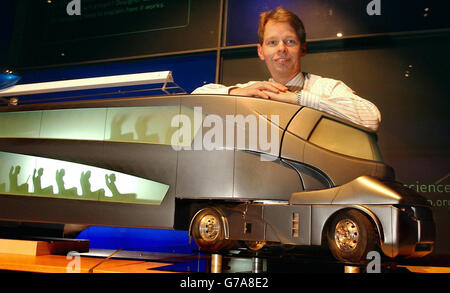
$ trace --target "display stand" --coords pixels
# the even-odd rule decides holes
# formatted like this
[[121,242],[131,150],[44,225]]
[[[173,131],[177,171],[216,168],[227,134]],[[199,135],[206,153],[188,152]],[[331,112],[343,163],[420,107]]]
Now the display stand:
[[252,273],[263,273],[264,271],[264,266],[263,259],[259,257],[253,257],[252,260]]
[[89,251],[89,241],[85,240],[59,239],[35,240],[5,239],[0,239],[0,253],[7,254],[13,254],[26,255],[37,256],[53,254],[66,254],[71,251],[84,252]]
[[360,267],[356,266],[345,265],[344,269],[344,273],[360,273],[361,271]]
[[222,271],[222,255],[218,254],[212,254],[211,257],[211,273],[221,273]]

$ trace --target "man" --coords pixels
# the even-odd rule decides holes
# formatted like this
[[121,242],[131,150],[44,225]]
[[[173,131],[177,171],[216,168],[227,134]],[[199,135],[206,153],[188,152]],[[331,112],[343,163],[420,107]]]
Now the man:
[[301,59],[306,53],[306,35],[302,21],[293,13],[280,7],[274,10],[262,13],[259,19],[257,52],[260,59],[264,61],[272,77],[269,81],[252,81],[245,84],[239,84],[229,87],[216,84],[209,84],[196,89],[191,94],[225,94],[254,97],[269,99],[301,105],[317,109],[351,121],[376,131],[381,121],[380,112],[374,104],[354,94],[352,90],[341,81],[301,72]]

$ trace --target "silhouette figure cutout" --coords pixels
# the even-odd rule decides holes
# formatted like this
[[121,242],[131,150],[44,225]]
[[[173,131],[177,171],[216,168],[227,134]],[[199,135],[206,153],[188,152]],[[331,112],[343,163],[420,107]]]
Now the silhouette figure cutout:
[[105,192],[104,189],[100,189],[96,191],[91,191],[91,186],[90,181],[91,171],[86,171],[88,172],[82,172],[81,175],[80,180],[82,191],[82,196],[86,198],[94,199],[98,200],[100,196],[104,196]]
[[78,195],[76,186],[69,189],[66,189],[63,177],[65,176],[65,169],[61,169],[56,171],[56,180],[58,188],[58,194],[62,196],[73,197],[79,196]]
[[42,189],[41,180],[43,173],[43,168],[39,168],[39,170],[34,169],[33,174],[33,178],[34,194],[39,195],[53,195],[53,186],[50,186],[43,188]]
[[123,141],[123,140],[127,141],[134,140],[134,134],[131,132],[123,134],[121,129],[124,122],[127,118],[127,116],[125,115],[115,115],[113,119],[111,125],[111,132],[110,136],[112,140],[116,140]]
[[116,181],[116,177],[115,174],[110,174],[109,177],[106,173],[105,178],[107,187],[109,188],[115,200],[124,201],[128,201],[131,199],[135,200],[136,198],[136,194],[134,193],[123,194],[119,192],[115,182]]
[[[17,167],[12,166],[9,172],[10,192],[10,193],[19,194],[28,194],[28,183],[24,183],[20,185],[18,183],[18,176],[21,170],[21,166],[15,166]],[[30,177],[28,177],[27,182],[29,178]]]
[[135,128],[137,135],[139,141],[150,142],[155,143],[159,143],[160,139],[159,134],[155,133],[147,135],[148,127],[148,121],[153,117],[150,115],[141,115],[136,119]]

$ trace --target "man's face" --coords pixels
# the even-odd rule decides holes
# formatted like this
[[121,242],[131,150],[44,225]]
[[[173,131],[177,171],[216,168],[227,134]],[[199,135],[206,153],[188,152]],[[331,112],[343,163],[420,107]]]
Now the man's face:
[[258,55],[261,60],[265,61],[266,65],[274,80],[282,83],[286,83],[301,71],[300,58],[304,56],[306,52],[306,44],[301,44],[294,29],[286,22],[276,22],[269,20],[266,24],[264,32],[264,39],[262,45],[258,44]]

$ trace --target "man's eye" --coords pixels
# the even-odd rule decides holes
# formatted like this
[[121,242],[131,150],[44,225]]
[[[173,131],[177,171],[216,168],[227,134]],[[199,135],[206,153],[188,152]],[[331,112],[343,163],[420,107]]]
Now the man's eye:
[[270,40],[266,42],[266,45],[271,46],[276,46],[278,43],[279,42],[274,40]]
[[285,44],[289,46],[295,46],[297,43],[297,41],[293,39],[289,39],[285,41]]

